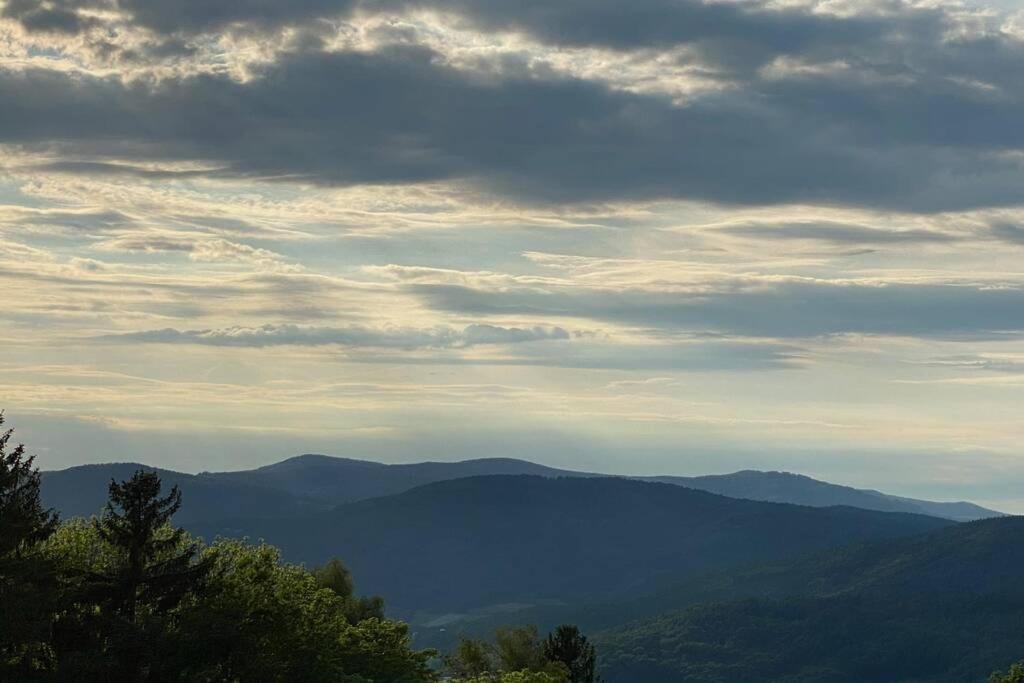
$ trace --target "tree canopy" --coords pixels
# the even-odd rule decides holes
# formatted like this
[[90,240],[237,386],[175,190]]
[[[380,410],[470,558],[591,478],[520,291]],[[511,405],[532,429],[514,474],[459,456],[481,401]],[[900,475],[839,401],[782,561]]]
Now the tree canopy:
[[592,683],[600,679],[595,677],[596,655],[593,647],[574,625],[561,625],[542,641],[535,626],[502,627],[496,630],[492,642],[462,637],[453,652],[445,658],[445,666],[455,681],[470,683]]
[[[28,456],[23,445],[12,446],[13,429],[0,432],[0,680],[33,679],[37,671],[49,665],[52,653],[44,644],[49,634],[56,597],[56,579],[51,565],[40,551],[41,546],[57,529],[58,519],[53,511],[44,509],[40,501],[40,477],[32,456]],[[4,416],[0,411],[0,429],[4,423]]]
[[63,524],[39,502],[39,474],[22,446],[10,449],[11,431],[0,438],[0,680],[151,681],[298,681],[344,683],[431,683],[439,678],[431,664],[436,652],[413,650],[407,624],[386,618],[380,597],[359,597],[349,570],[337,559],[313,570],[283,562],[278,550],[270,545],[220,539],[207,545],[173,525],[173,517],[183,503],[176,486],[164,493],[158,474],[140,471],[123,481],[110,481],[107,506],[99,518],[71,520]]

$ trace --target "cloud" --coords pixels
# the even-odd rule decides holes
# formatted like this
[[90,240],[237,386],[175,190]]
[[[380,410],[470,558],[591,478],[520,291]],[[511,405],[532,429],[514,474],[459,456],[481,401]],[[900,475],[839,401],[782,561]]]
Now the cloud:
[[615,291],[585,288],[488,290],[456,285],[412,285],[408,287],[434,309],[469,315],[521,315],[587,319],[664,330],[680,330],[750,337],[800,338],[847,333],[950,338],[997,338],[1024,332],[1024,290],[1019,288],[953,284],[863,283],[801,279],[767,279],[750,281],[746,286],[708,286],[688,293],[634,288]]
[[718,228],[714,232],[761,240],[809,240],[839,244],[942,244],[959,241],[964,238],[958,236],[933,230],[919,229],[883,229],[862,225],[839,223],[828,221],[806,221],[800,222],[767,224],[761,223],[746,223]]
[[[681,3],[689,11],[739,14],[752,24],[744,35],[755,36],[754,26],[825,21],[848,39],[835,47],[850,53],[827,60],[848,65],[842,73],[816,68],[818,56],[795,58],[680,103],[665,95],[624,92],[600,81],[571,78],[543,68],[477,70],[453,66],[444,53],[423,47],[386,45],[373,50],[302,50],[278,54],[275,61],[252,67],[244,81],[226,73],[166,75],[154,83],[35,69],[0,72],[0,142],[41,148],[60,158],[45,168],[70,173],[110,173],[140,177],[231,178],[335,186],[453,183],[514,202],[539,204],[687,199],[743,205],[790,203],[836,204],[928,212],[1019,204],[1024,172],[1023,88],[1024,43],[1008,35],[975,31],[952,43],[943,36],[958,26],[951,15],[905,9],[928,35],[910,35],[910,57],[900,50],[902,34],[889,32],[886,51],[855,40],[862,20],[737,9],[731,5]],[[709,42],[724,40],[714,21],[687,30],[707,32]],[[579,24],[601,10],[614,13],[611,2],[580,9]],[[649,24],[678,5],[652,2]],[[152,163],[192,162],[189,168],[153,168]],[[525,14],[560,11],[532,3]],[[481,20],[485,26],[503,26],[506,19]],[[468,13],[485,10],[468,4],[456,7]]]
[[40,230],[54,230],[67,232],[102,233],[128,226],[133,223],[133,219],[120,211],[105,209],[44,209],[5,205],[0,205],[0,225],[20,226]]
[[423,329],[400,327],[373,328],[354,326],[338,328],[291,325],[265,325],[258,327],[236,327],[200,330],[178,330],[171,328],[104,336],[104,341],[133,341],[147,343],[180,344],[238,347],[261,347],[290,345],[305,346],[337,345],[341,346],[404,349],[435,348],[464,348],[481,345],[501,345],[550,340],[568,340],[568,331],[557,327],[507,328],[484,324],[473,324],[459,330],[445,326]]
[[1008,223],[997,223],[991,227],[993,236],[1008,243],[1024,245],[1024,229],[1019,225]]
[[917,364],[932,367],[955,370],[987,371],[1001,373],[1019,374],[1024,372],[1024,359],[1017,355],[975,354],[958,354],[921,361]]
[[735,372],[754,372],[804,368],[808,361],[804,350],[792,344],[750,343],[725,339],[721,340],[674,343],[589,343],[522,349],[512,358],[493,361],[499,364],[544,366],[581,369],[636,371]]
[[842,15],[821,6],[782,6],[761,0],[733,3],[692,0],[638,0],[627,5],[610,0],[567,0],[557,3],[529,0],[512,4],[473,0],[304,0],[287,3],[245,0],[228,3],[212,3],[198,0],[10,0],[2,13],[33,32],[83,33],[106,21],[106,27],[137,27],[165,37],[185,38],[228,31],[251,32],[277,32],[286,27],[315,28],[320,20],[342,21],[376,15],[399,17],[424,11],[437,13],[472,26],[476,31],[525,33],[547,44],[563,46],[600,46],[622,51],[684,45],[721,64],[769,62],[776,54],[835,53],[852,44],[874,43],[894,37],[925,39],[942,29],[946,18],[941,10],[893,2],[856,12],[848,10]]
[[142,252],[150,254],[160,252],[178,252],[187,253],[190,260],[198,262],[241,263],[250,263],[266,267],[299,270],[300,266],[285,263],[283,256],[269,250],[229,241],[225,239],[169,233],[162,234],[152,231],[139,233],[125,234],[98,244],[97,248],[113,251]]

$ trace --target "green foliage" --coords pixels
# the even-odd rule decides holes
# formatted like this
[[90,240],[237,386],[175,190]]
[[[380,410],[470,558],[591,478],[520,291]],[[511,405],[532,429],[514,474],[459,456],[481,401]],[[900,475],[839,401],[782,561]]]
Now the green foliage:
[[351,593],[346,596],[322,586],[318,577],[299,566],[282,564],[278,549],[268,545],[251,545],[235,540],[219,540],[204,553],[215,562],[209,588],[185,610],[182,631],[197,634],[188,647],[194,659],[207,663],[205,669],[196,669],[192,675],[200,680],[323,681],[337,680],[414,682],[434,680],[428,664],[434,652],[412,652],[406,625],[375,616],[351,623]]
[[75,519],[59,527],[55,516],[41,507],[38,474],[20,446],[8,453],[9,431],[0,440],[0,680],[149,681],[367,683],[431,683],[439,678],[430,666],[434,651],[413,651],[407,625],[384,618],[381,598],[358,598],[350,572],[337,559],[314,571],[283,563],[276,547],[222,539],[207,547],[170,523],[182,500],[176,486],[163,496],[157,473],[138,471],[127,481],[110,483],[108,504],[100,519]]
[[462,637],[454,651],[445,657],[445,664],[449,672],[457,679],[474,679],[498,670],[498,666],[495,660],[492,646],[483,640],[473,639]]
[[594,683],[600,679],[596,675],[596,655],[594,647],[575,625],[566,624],[557,627],[554,632],[550,633],[544,641],[543,650],[545,658],[550,661],[562,663],[568,671],[568,683]]
[[1006,672],[994,672],[988,680],[988,683],[1024,683],[1024,661],[1013,664]]
[[[42,543],[53,534],[57,526],[57,517],[52,511],[43,509],[39,495],[40,475],[33,465],[34,459],[26,455],[24,445],[19,445],[8,451],[13,432],[8,430],[0,434],[0,680],[28,680],[36,677],[47,667],[52,653],[46,642],[49,636],[56,590],[53,567],[39,551]],[[0,412],[0,427],[5,420]]]
[[354,583],[351,573],[338,558],[333,558],[323,566],[313,569],[312,573],[320,587],[328,589],[343,600],[345,616],[351,624],[356,624],[367,619],[373,618],[384,619],[384,602],[380,596],[356,597]]
[[502,671],[515,671],[528,670],[535,671],[543,669],[547,662],[542,645],[535,626],[499,628],[495,634],[495,643],[494,648],[498,664]]
[[[75,606],[58,622],[55,638],[60,668],[74,670],[81,680],[140,680],[174,677],[180,668],[178,638],[180,613],[175,609],[188,597],[201,591],[213,562],[199,557],[199,544],[187,538],[184,532],[169,525],[182,500],[176,487],[161,498],[161,484],[157,474],[139,471],[123,483],[110,482],[110,499],[102,518],[93,520],[90,534],[76,527],[49,550],[74,549],[78,568],[71,564],[72,557],[62,561],[68,582],[68,593]],[[86,544],[95,548],[88,555]]]
[[564,624],[542,641],[535,626],[504,627],[496,630],[493,645],[481,640],[462,638],[453,652],[445,658],[446,667],[454,680],[472,683],[502,683],[516,681],[532,683],[595,683],[596,652],[576,626]]

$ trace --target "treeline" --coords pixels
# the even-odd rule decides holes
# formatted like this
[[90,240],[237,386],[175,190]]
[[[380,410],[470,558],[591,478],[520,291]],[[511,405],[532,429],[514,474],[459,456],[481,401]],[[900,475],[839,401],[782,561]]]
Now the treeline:
[[444,658],[445,667],[454,680],[478,683],[594,683],[601,680],[596,673],[596,654],[594,648],[574,625],[561,625],[541,641],[536,627],[518,627],[500,628],[495,633],[493,643],[478,639],[462,638],[454,652]]
[[164,493],[158,475],[139,471],[126,481],[109,483],[109,501],[99,517],[62,522],[40,503],[40,475],[22,445],[11,448],[12,431],[0,433],[0,681],[329,681],[343,683],[415,683],[451,680],[479,683],[590,683],[595,680],[593,649],[573,627],[563,627],[541,642],[533,629],[514,629],[501,633],[494,645],[465,640],[459,651],[443,659],[433,650],[414,650],[407,624],[385,617],[382,599],[357,597],[351,575],[338,559],[314,570],[283,563],[276,547],[222,539],[206,545],[171,524],[183,500],[176,487]]

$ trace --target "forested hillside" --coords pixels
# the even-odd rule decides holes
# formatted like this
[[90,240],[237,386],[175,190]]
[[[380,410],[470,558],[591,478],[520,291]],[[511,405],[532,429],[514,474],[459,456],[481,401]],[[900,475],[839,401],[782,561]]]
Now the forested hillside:
[[341,551],[368,589],[388,595],[392,603],[406,612],[450,612],[509,602],[574,601],[597,597],[641,595],[688,574],[786,558],[862,540],[903,536],[944,527],[951,522],[930,517],[876,512],[850,508],[814,508],[734,499],[676,486],[610,478],[547,478],[528,476],[488,476],[440,482],[392,496],[346,504],[326,513],[296,518],[255,518],[192,526],[199,535],[263,538],[281,547],[287,558],[316,564]]
[[[919,536],[831,551],[797,562],[703,578],[655,596],[647,603],[651,614],[675,605],[694,604],[691,608],[612,628],[598,635],[609,680],[690,681],[930,681],[934,682],[983,681],[985,673],[1016,659],[1024,649],[1024,583],[1020,569],[1024,554],[1024,518],[1002,518],[957,525]],[[602,613],[605,619],[615,611],[608,605]]]

